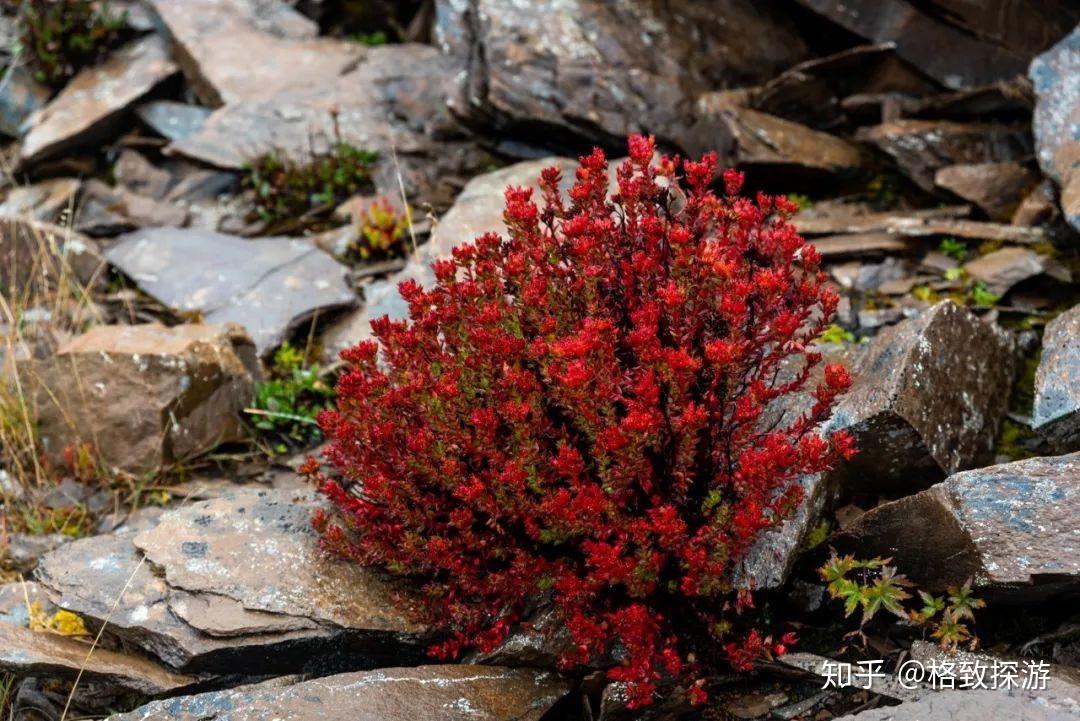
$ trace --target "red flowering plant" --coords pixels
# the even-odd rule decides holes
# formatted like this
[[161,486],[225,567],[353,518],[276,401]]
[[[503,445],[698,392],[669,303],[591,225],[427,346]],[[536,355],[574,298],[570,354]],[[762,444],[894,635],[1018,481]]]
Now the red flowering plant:
[[[842,366],[826,366],[820,385],[809,380],[822,359],[812,344],[834,315],[838,297],[824,282],[818,253],[786,222],[797,207],[783,197],[740,198],[741,173],[723,172],[724,197],[713,194],[718,161],[713,153],[696,162],[654,156],[653,139],[634,135],[610,198],[608,164],[600,149],[582,159],[567,200],[560,192],[561,173],[553,167],[541,173],[539,204],[529,188],[506,190],[506,237],[487,233],[434,264],[435,287],[401,283],[410,320],[375,320],[374,338],[342,353],[349,366],[337,384],[337,407],[321,415],[332,473],[310,460],[307,469],[337,510],[315,518],[327,548],[350,558],[418,579],[425,617],[446,632],[432,653],[451,658],[466,648],[493,649],[540,597],[550,599],[574,641],[561,660],[566,667],[607,661],[609,678],[626,682],[632,706],[649,704],[660,682],[693,678],[697,643],[711,634],[740,669],[792,641],[737,631],[724,616],[746,607],[750,592],[732,589],[731,569],[761,533],[787,516],[800,499],[799,476],[823,471],[853,450],[849,436],[815,432],[850,379]],[[763,421],[766,406],[795,394],[807,394],[806,411],[782,424]],[[694,698],[704,698],[701,681],[689,685]],[[794,361],[798,371],[777,377]]]

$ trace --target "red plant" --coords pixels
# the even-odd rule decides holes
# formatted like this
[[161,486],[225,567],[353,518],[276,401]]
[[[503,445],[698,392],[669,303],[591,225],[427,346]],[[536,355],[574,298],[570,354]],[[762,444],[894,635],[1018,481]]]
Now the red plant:
[[[306,469],[339,512],[315,518],[327,547],[356,561],[420,579],[426,617],[448,633],[433,653],[449,658],[467,647],[493,649],[539,597],[549,596],[575,642],[562,664],[609,663],[609,678],[627,682],[633,706],[649,704],[659,681],[692,675],[698,629],[714,634],[740,668],[794,640],[763,638],[756,630],[739,640],[721,613],[750,605],[748,590],[731,599],[730,569],[763,531],[783,519],[799,500],[798,476],[823,471],[853,448],[846,434],[824,438],[815,432],[850,379],[842,366],[827,366],[822,384],[810,389],[810,370],[822,360],[811,344],[829,323],[838,301],[819,269],[819,255],[786,222],[796,206],[782,197],[738,198],[742,174],[724,172],[725,197],[709,190],[718,166],[714,153],[695,163],[664,157],[655,162],[652,138],[632,136],[629,159],[617,171],[618,192],[608,198],[608,167],[600,149],[582,158],[568,202],[560,195],[558,169],[542,172],[540,207],[528,188],[507,189],[505,215],[508,237],[486,234],[433,265],[437,283],[429,291],[408,280],[399,288],[410,309],[410,321],[377,320],[374,337],[341,354],[351,367],[339,379],[337,408],[319,417],[330,444],[325,456],[337,473],[323,474],[312,459]],[[767,424],[762,413],[769,404],[805,392],[814,395],[806,413]]]

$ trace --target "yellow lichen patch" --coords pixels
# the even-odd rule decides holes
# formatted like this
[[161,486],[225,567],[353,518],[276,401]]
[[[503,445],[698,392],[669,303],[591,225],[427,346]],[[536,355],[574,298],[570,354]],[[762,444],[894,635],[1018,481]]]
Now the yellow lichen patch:
[[74,613],[62,609],[50,616],[44,611],[40,603],[35,601],[29,605],[29,629],[36,632],[51,633],[64,636],[87,636],[89,633],[82,618]]

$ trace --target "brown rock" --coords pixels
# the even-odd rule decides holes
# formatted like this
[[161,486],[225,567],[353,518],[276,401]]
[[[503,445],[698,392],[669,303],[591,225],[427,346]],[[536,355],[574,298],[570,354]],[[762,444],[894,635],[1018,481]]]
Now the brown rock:
[[854,233],[884,233],[907,237],[921,237],[937,235],[945,235],[974,240],[999,240],[1005,242],[1028,244],[1047,242],[1051,238],[1043,228],[974,221],[960,218],[946,217],[941,213],[930,213],[919,211],[901,212],[844,212],[817,214],[797,214],[793,220],[796,230],[807,235]]
[[30,185],[20,185],[11,189],[0,206],[0,216],[27,216],[36,220],[52,223],[62,222],[67,214],[76,209],[75,198],[81,184],[79,180],[74,178],[53,178]]
[[899,120],[872,127],[860,129],[856,135],[858,139],[872,144],[893,158],[904,173],[925,190],[933,192],[936,171],[948,165],[1016,161],[1030,157],[1033,152],[1032,142],[1026,126],[1017,126],[983,123],[963,123],[929,120]]
[[251,341],[236,327],[187,325],[169,328],[156,324],[129,326],[99,326],[61,346],[52,359],[20,365],[28,387],[33,388],[43,447],[54,463],[63,468],[65,450],[87,443],[95,455],[108,465],[136,474],[154,471],[162,465],[196,456],[223,442],[240,440],[247,435],[240,413],[250,403],[258,370]]
[[168,56],[164,41],[156,35],[149,35],[131,43],[115,53],[104,63],[83,70],[47,105],[30,120],[32,127],[24,139],[20,154],[22,164],[30,164],[78,146],[93,143],[105,137],[133,103],[175,72],[177,68]]
[[1011,219],[1011,224],[1025,226],[1050,225],[1060,214],[1056,201],[1056,190],[1051,180],[1045,178],[1023,199]]
[[1022,201],[1038,182],[1038,176],[1024,165],[1016,162],[966,164],[948,166],[937,171],[934,177],[935,184],[976,205],[984,211],[991,220],[1007,222]]
[[421,628],[409,620],[395,602],[385,581],[371,570],[346,561],[328,558],[319,548],[310,520],[314,505],[311,492],[281,490],[245,494],[195,503],[165,515],[155,528],[139,533],[133,541],[153,565],[160,567],[169,586],[194,593],[211,593],[238,601],[246,610],[300,617],[348,629],[395,633],[416,633]]
[[[198,132],[171,145],[174,152],[220,167],[238,169],[261,154],[272,152],[300,163],[310,159],[312,150],[324,150],[340,135],[340,140],[381,154],[373,176],[378,194],[399,197],[399,171],[408,196],[441,208],[448,206],[462,184],[490,161],[490,157],[462,135],[446,109],[445,84],[453,76],[453,69],[434,47],[409,44],[370,48],[355,69],[339,77],[327,77],[289,88],[273,95],[235,102],[214,112]],[[396,150],[397,166],[392,159]]]
[[[1011,48],[981,37],[1005,26],[1026,26],[1034,22],[1030,5],[1006,0],[978,4],[951,2],[947,4],[962,6],[968,17],[993,18],[988,22],[980,22],[987,29],[976,27],[972,33],[938,17],[953,14],[938,8],[936,13],[922,8],[922,4],[901,0],[798,0],[804,5],[857,34],[875,43],[896,43],[896,54],[950,89],[966,88],[992,83],[1024,72],[1033,52],[1042,49],[1022,42]],[[1036,16],[1048,20],[1050,29],[1067,20],[1062,13],[1048,10]],[[983,5],[991,6],[994,10],[982,10]],[[1048,33],[1040,26],[1036,33]]]
[[120,153],[114,165],[113,172],[117,185],[122,186],[132,193],[159,200],[164,198],[168,192],[173,180],[171,175],[168,171],[153,164],[141,154],[129,148],[125,148]]
[[612,3],[593,0],[560,0],[556,6],[493,0],[466,3],[438,0],[435,27],[435,40],[458,64],[452,106],[454,112],[474,124],[500,131],[525,130],[525,136],[547,134],[540,144],[568,135],[598,141],[623,143],[628,133],[645,130],[676,144],[690,144],[694,100],[704,91],[759,82],[808,57],[807,49],[792,20],[773,3],[753,3],[746,0],[719,0],[706,6],[683,0],[665,3]]
[[877,255],[893,253],[906,253],[916,250],[918,245],[915,241],[901,236],[880,232],[868,232],[825,236],[813,238],[811,242],[823,257],[831,260],[852,256]]
[[1005,412],[1015,366],[1011,337],[996,327],[984,323],[971,313],[947,300],[908,320],[882,330],[852,366],[853,388],[840,399],[826,430],[848,429],[854,436],[860,452],[845,466],[844,475],[852,490],[864,492],[900,484],[907,489],[973,465],[989,456],[1000,418]]
[[570,689],[570,684],[553,673],[527,669],[511,669],[486,666],[452,665],[409,668],[390,668],[331,676],[278,687],[259,687],[215,692],[151,703],[132,712],[110,717],[111,721],[253,721],[259,719],[279,718],[291,721],[317,721],[321,719],[348,718],[354,721],[412,721],[422,719],[445,721],[539,721]]
[[968,275],[976,280],[984,282],[989,290],[996,295],[1003,296],[1014,286],[1024,281],[1044,274],[1062,282],[1071,282],[1071,275],[1068,269],[1048,256],[1041,255],[1027,248],[1015,247],[1006,247],[982,256],[968,263],[964,267]]
[[703,119],[700,128],[707,128],[716,122],[721,140],[710,143],[710,148],[716,147],[727,165],[768,166],[789,167],[831,173],[854,171],[863,165],[863,159],[857,147],[839,138],[775,116],[744,108],[727,108],[716,116]]
[[81,232],[94,237],[108,237],[143,227],[184,226],[188,220],[188,212],[181,207],[133,192],[122,186],[112,187],[96,179],[90,179],[84,185],[82,199],[75,223],[76,228]]
[[97,282],[106,268],[96,242],[72,230],[24,217],[0,217],[0,291],[8,297],[33,297],[48,290],[57,288],[62,279],[73,276],[84,286]]
[[84,681],[119,687],[145,694],[153,695],[175,690],[193,683],[195,679],[173,673],[148,660],[99,648],[88,656],[89,644],[72,638],[46,633],[34,632],[16,625],[0,622],[0,669],[21,676],[42,676],[73,679],[83,668]]
[[1080,306],[1075,306],[1048,323],[1043,336],[1041,357],[1035,377],[1032,427],[1052,444],[1062,451],[1080,450]]
[[1034,598],[1080,582],[1080,547],[1077,540],[1077,519],[1080,515],[1080,453],[1065,456],[1036,458],[958,473],[927,490],[874,508],[852,523],[844,532],[845,544],[859,549],[860,556],[887,556],[921,588],[936,592],[973,578],[977,587],[993,587],[995,594]]
[[169,0],[153,0],[149,4],[170,37],[174,53],[185,75],[202,101],[213,107],[270,96],[287,88],[309,85],[339,76],[362,58],[364,47],[356,43],[316,37],[317,27],[283,2],[254,2],[250,0],[186,0],[180,3]]

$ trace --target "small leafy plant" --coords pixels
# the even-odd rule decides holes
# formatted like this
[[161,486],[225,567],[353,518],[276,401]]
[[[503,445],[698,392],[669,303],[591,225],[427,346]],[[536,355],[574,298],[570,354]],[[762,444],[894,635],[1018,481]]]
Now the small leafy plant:
[[286,342],[275,353],[269,379],[258,383],[255,390],[254,408],[250,411],[255,427],[270,439],[276,452],[285,453],[292,447],[302,447],[321,440],[322,435],[315,421],[317,414],[325,408],[334,396],[333,388],[322,381],[318,364],[308,364],[303,352]]
[[[695,701],[706,697],[699,669],[706,658],[748,670],[757,659],[784,652],[793,636],[774,637],[753,626],[751,590],[733,586],[732,570],[763,532],[791,514],[801,499],[800,476],[825,470],[854,451],[849,434],[820,435],[818,429],[851,379],[841,365],[826,365],[819,384],[810,380],[823,358],[812,343],[831,322],[838,300],[820,268],[820,256],[788,223],[797,207],[783,197],[741,198],[742,173],[724,171],[722,196],[713,191],[718,158],[712,153],[697,161],[656,158],[653,138],[632,136],[627,160],[614,172],[617,190],[609,196],[609,167],[600,149],[582,158],[567,198],[557,167],[541,172],[539,203],[529,188],[506,189],[506,237],[488,233],[433,264],[435,286],[401,283],[410,320],[378,319],[371,324],[375,338],[344,352],[336,407],[321,414],[330,471],[311,458],[303,469],[330,500],[336,512],[314,518],[327,549],[361,563],[413,578],[421,588],[416,611],[445,634],[430,652],[452,658],[468,648],[492,651],[538,602],[549,601],[574,642],[560,657],[564,668],[602,664],[612,680],[626,683],[631,707],[650,704],[659,684],[685,680]],[[775,419],[776,404],[808,395],[807,410]]]
[[371,203],[358,220],[360,235],[351,252],[361,261],[370,261],[403,256],[406,252],[406,237],[408,230],[408,211],[400,214],[387,198],[378,198]]
[[946,256],[961,262],[965,260],[968,252],[968,248],[966,243],[955,238],[951,237],[946,237],[941,240],[939,247],[939,252]]
[[126,12],[113,13],[106,2],[89,0],[10,0],[9,3],[18,7],[17,17],[21,32],[21,45],[28,54],[35,78],[40,82],[55,88],[60,87],[83,68],[97,63],[125,38]]
[[976,281],[969,286],[967,294],[972,304],[978,307],[988,307],[993,306],[998,303],[1000,297],[989,290],[984,281]]
[[970,580],[962,586],[949,588],[946,596],[936,596],[920,590],[916,591],[923,607],[915,608],[906,603],[914,597],[907,591],[915,586],[893,566],[889,565],[891,559],[877,557],[866,560],[858,560],[852,555],[839,556],[834,553],[818,572],[826,583],[829,596],[844,603],[845,619],[861,609],[860,628],[848,635],[858,636],[865,642],[864,628],[882,610],[904,621],[910,621],[928,630],[943,648],[955,650],[960,644],[966,644],[973,650],[977,645],[977,641],[965,622],[975,622],[975,610],[985,607],[985,601],[973,597]]
[[256,213],[259,219],[273,225],[288,223],[304,227],[327,215],[338,205],[352,196],[371,189],[371,167],[378,157],[376,153],[353,146],[338,139],[324,152],[314,153],[307,162],[297,163],[276,153],[267,153],[254,160],[249,166],[244,181],[245,185],[254,191]]

